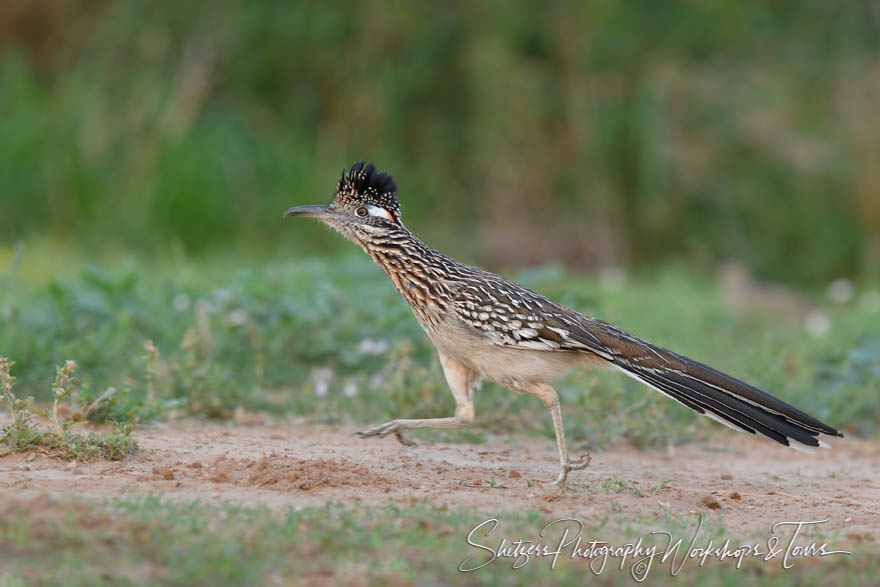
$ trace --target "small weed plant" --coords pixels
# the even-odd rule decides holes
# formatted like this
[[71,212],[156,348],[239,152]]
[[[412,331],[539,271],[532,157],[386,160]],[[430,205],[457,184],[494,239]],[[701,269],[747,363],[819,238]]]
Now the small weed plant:
[[[101,434],[76,432],[76,428],[82,426],[86,419],[100,408],[102,403],[109,401],[116,392],[112,387],[87,404],[72,409],[68,400],[76,390],[78,381],[74,376],[78,367],[75,361],[67,361],[56,369],[56,377],[52,387],[52,407],[48,409],[35,405],[32,396],[25,399],[17,397],[14,391],[15,378],[11,374],[13,362],[0,356],[0,403],[12,413],[12,422],[0,428],[0,452],[38,452],[67,460],[83,461],[98,458],[120,460],[137,449],[136,441],[132,436],[134,422],[110,422],[111,430]],[[48,421],[48,427],[38,427],[34,421],[35,416]]]

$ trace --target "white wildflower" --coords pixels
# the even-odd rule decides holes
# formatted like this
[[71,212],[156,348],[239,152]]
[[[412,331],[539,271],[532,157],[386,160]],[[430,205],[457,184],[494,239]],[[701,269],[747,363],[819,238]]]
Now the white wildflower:
[[185,294],[181,293],[174,296],[172,303],[174,309],[179,312],[183,312],[190,308],[190,298]]
[[366,337],[365,339],[361,340],[358,346],[358,349],[360,353],[368,355],[379,355],[385,352],[389,347],[388,342],[381,340],[377,341]]
[[312,377],[314,394],[320,398],[327,397],[329,390],[329,384],[333,377],[333,370],[327,366],[313,370]]
[[349,398],[353,398],[357,396],[358,391],[357,382],[353,379],[349,379],[344,386],[343,391],[344,395]]
[[842,278],[833,281],[828,287],[827,294],[831,301],[838,304],[843,304],[847,303],[853,298],[855,291],[854,284],[848,279]]
[[201,314],[213,314],[217,310],[216,306],[209,301],[205,299],[198,299],[195,304],[196,311]]
[[819,311],[812,311],[804,318],[804,326],[808,334],[814,338],[822,338],[828,334],[831,326],[831,321],[828,315]]
[[241,326],[245,324],[248,319],[248,315],[246,311],[242,309],[238,308],[233,310],[228,314],[227,318],[230,324],[237,326]]

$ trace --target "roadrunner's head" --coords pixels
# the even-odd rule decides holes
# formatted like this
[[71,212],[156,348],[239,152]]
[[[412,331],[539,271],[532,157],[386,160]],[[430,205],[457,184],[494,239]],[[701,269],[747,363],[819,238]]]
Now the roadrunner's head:
[[347,238],[362,246],[381,237],[397,231],[404,230],[401,218],[400,206],[395,196],[397,188],[391,176],[385,173],[379,173],[372,163],[366,164],[361,160],[352,165],[350,170],[343,170],[332,201],[327,205],[311,205],[294,207],[287,210],[283,216],[297,216],[314,218],[323,222]]

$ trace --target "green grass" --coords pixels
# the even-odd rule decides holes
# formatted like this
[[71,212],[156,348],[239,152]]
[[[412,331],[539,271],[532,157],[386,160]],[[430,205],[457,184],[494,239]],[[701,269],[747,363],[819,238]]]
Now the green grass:
[[[3,38],[0,55],[0,244],[47,234],[101,251],[116,246],[161,252],[170,241],[190,251],[275,247],[282,241],[314,254],[344,247],[333,235],[313,229],[280,231],[280,212],[294,204],[326,202],[342,167],[359,158],[371,159],[398,179],[406,223],[446,248],[465,241],[477,259],[510,262],[526,257],[535,262],[562,259],[576,265],[649,265],[685,258],[704,267],[732,256],[744,259],[762,275],[812,285],[844,275],[877,275],[876,237],[880,230],[875,162],[880,156],[880,134],[864,124],[877,112],[878,17],[874,0],[712,3],[635,1],[559,3],[552,11],[536,1],[487,1],[477,15],[464,4],[263,1],[148,3],[136,0],[68,0],[56,3],[0,3]],[[522,237],[500,239],[498,226]]]
[[[94,420],[131,421],[161,417],[169,413],[228,418],[238,406],[274,414],[308,416],[327,423],[375,424],[397,416],[428,417],[449,415],[454,407],[434,352],[406,305],[379,270],[364,256],[257,262],[231,258],[148,262],[131,259],[88,262],[75,255],[54,259],[39,248],[25,252],[0,272],[0,348],[13,361],[19,396],[50,401],[48,374],[65,360],[77,360],[81,382],[69,399],[77,406],[113,387],[118,391]],[[815,295],[818,307],[829,316],[831,328],[823,338],[808,337],[801,321],[776,315],[737,315],[726,307],[714,283],[676,267],[612,279],[583,276],[548,267],[512,275],[524,284],[578,310],[612,322],[643,337],[749,381],[852,435],[873,435],[880,420],[880,346],[876,311],[857,302],[861,294],[878,286],[859,283],[853,303],[832,306]],[[688,410],[617,373],[576,372],[558,384],[568,431],[576,442],[598,446],[621,440],[654,446],[697,438],[714,427]],[[445,438],[479,443],[484,434],[524,430],[552,437],[552,426],[540,403],[486,382],[476,397],[477,425],[460,433],[420,432],[424,439]],[[51,268],[44,278],[36,268],[65,265],[57,277]]]
[[[631,584],[632,556],[620,571],[620,559],[609,558],[606,568],[594,576],[583,559],[570,559],[568,548],[552,570],[549,558],[536,558],[514,571],[512,559],[499,559],[476,571],[461,574],[459,565],[477,566],[489,560],[488,552],[465,543],[469,531],[490,518],[499,519],[493,534],[475,532],[471,541],[494,549],[502,538],[540,541],[539,531],[554,518],[536,512],[494,515],[468,510],[413,505],[373,507],[337,504],[316,508],[278,510],[169,502],[157,497],[108,499],[103,502],[54,502],[41,497],[31,500],[12,499],[0,507],[0,584],[196,584],[229,585],[324,583],[347,584],[419,584],[429,579],[447,584],[488,585],[579,584],[596,581],[602,584]],[[829,550],[850,550],[854,554],[796,560],[792,569],[783,569],[779,557],[768,561],[747,558],[739,570],[734,559],[709,559],[701,568],[695,559],[684,562],[675,581],[699,580],[701,585],[867,585],[880,569],[880,561],[869,544],[854,544],[843,537],[810,531],[801,535],[797,545],[827,542]],[[654,517],[639,517],[612,511],[600,519],[584,519],[584,543],[596,539],[617,547],[643,539],[643,546],[663,548],[667,540],[649,533],[661,530],[683,540],[682,555],[700,524],[697,516],[664,514]],[[716,547],[729,538],[732,550],[741,544],[765,544],[771,533],[744,535],[726,529],[717,517],[704,520],[694,547],[705,547],[711,539]],[[654,560],[646,584],[669,584],[672,561]],[[558,526],[548,530],[543,541],[554,547],[563,535]],[[784,545],[790,534],[780,534]]]
[[[405,304],[378,269],[362,256],[257,262],[232,258],[189,260],[90,259],[37,246],[17,254],[0,250],[0,349],[16,362],[5,382],[14,376],[16,397],[34,396],[47,407],[57,396],[71,415],[112,388],[117,390],[89,419],[129,422],[183,415],[226,419],[239,406],[283,417],[300,415],[324,422],[374,424],[399,416],[448,416],[454,407],[433,351]],[[455,569],[469,554],[465,533],[490,513],[409,504],[370,508],[353,504],[279,511],[163,501],[159,498],[119,498],[102,502],[34,502],[12,498],[0,507],[0,584],[196,583],[226,585],[303,582],[410,584],[431,578],[452,584],[629,583],[631,578],[613,567],[595,579],[582,561],[564,561],[553,571],[541,560],[514,572],[507,560],[464,576]],[[512,275],[526,285],[572,307],[616,323],[640,335],[746,379],[853,435],[875,435],[880,413],[880,346],[876,329],[877,313],[856,300],[878,284],[857,284],[855,302],[834,306],[812,296],[832,324],[824,338],[808,337],[801,321],[777,315],[738,315],[727,309],[714,283],[676,266],[634,275],[589,277],[547,267]],[[647,446],[690,441],[717,429],[714,424],[626,378],[613,373],[573,373],[558,385],[569,435],[577,444],[600,446],[621,440]],[[868,584],[880,569],[870,547],[855,545],[855,556],[806,561],[786,571],[776,562],[749,561],[738,571],[731,560],[686,565],[680,580],[697,579],[707,585]],[[477,396],[477,424],[461,432],[420,431],[421,438],[480,443],[485,435],[523,431],[552,438],[551,422],[540,403],[486,383]],[[625,544],[658,529],[690,537],[696,520],[668,513],[654,518],[634,518],[613,505],[603,518],[584,520],[590,536]],[[548,520],[537,510],[499,516],[507,536],[532,538]],[[640,487],[612,477],[573,491],[651,495],[663,487]],[[77,360],[79,383],[50,378],[53,366]],[[732,536],[714,517],[704,530],[705,537],[755,538]],[[648,584],[668,583],[668,566],[653,570]],[[503,499],[503,481],[487,479],[481,482]],[[830,536],[830,545],[840,546],[846,537]]]

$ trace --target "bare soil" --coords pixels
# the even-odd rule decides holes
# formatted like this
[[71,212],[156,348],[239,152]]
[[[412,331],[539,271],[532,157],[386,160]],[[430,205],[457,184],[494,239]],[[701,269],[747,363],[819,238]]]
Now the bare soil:
[[750,436],[721,433],[714,441],[649,452],[622,445],[593,454],[590,468],[570,474],[572,490],[558,489],[549,482],[557,476],[555,443],[534,437],[492,438],[480,445],[419,442],[415,447],[404,447],[394,439],[359,439],[354,428],[325,426],[301,421],[247,425],[180,421],[141,427],[136,435],[141,451],[123,461],[66,462],[43,456],[8,454],[0,457],[0,500],[48,495],[52,497],[162,494],[167,499],[281,507],[318,506],[332,501],[373,505],[423,503],[472,508],[488,512],[538,510],[550,516],[592,519],[617,510],[643,516],[701,511],[717,517],[729,529],[766,532],[774,521],[829,520],[821,529],[840,532],[856,541],[880,539],[880,444],[854,439],[835,439],[834,448],[806,455]]

